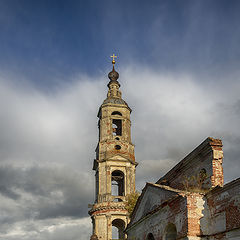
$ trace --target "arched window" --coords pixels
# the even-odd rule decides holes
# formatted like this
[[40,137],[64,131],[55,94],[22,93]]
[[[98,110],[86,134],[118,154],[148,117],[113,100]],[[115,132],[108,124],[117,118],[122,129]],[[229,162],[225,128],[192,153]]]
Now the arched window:
[[165,236],[164,240],[176,240],[177,236],[177,232],[176,227],[174,224],[170,223],[169,223],[166,228],[165,231]]
[[147,236],[147,240],[155,240],[155,239],[152,233],[149,233]]
[[119,111],[115,111],[110,115],[117,115],[122,116],[122,115]]
[[112,221],[112,239],[120,240],[124,240],[125,239],[124,232],[125,226],[125,222],[121,219],[116,219]]
[[121,136],[122,134],[122,120],[120,119],[112,119],[112,128],[113,136]]
[[112,172],[112,182],[111,187],[112,185],[112,195],[115,196],[124,196],[124,173],[118,170],[116,170]]

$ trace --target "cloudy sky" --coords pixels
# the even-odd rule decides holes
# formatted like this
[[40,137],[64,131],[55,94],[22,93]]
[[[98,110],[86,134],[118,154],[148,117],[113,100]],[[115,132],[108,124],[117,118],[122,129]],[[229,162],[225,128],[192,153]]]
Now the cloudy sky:
[[224,146],[224,165],[225,183],[239,177],[240,131],[239,125],[240,113],[240,47],[240,2],[236,0],[201,0],[159,0],[146,1],[142,0],[108,0],[70,1],[54,0],[49,1],[15,0],[0,0],[0,240],[85,240],[91,235],[91,223],[87,213],[89,204],[94,201],[94,174],[92,167],[97,139],[97,112],[107,93],[107,75],[111,68],[111,60],[109,56],[114,52],[118,57],[116,67],[120,75],[121,90],[124,98],[132,108],[132,137],[136,147],[136,158],[139,163],[136,178],[137,189],[141,191],[146,181],[155,181],[159,178],[208,136],[222,138]]

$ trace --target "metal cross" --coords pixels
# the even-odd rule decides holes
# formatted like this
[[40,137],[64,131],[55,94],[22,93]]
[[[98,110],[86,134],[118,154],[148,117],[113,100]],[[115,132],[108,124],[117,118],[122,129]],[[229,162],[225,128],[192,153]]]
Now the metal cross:
[[118,57],[113,54],[111,57],[112,59],[113,57],[113,61],[114,63],[115,61],[114,57],[115,58],[116,58]]

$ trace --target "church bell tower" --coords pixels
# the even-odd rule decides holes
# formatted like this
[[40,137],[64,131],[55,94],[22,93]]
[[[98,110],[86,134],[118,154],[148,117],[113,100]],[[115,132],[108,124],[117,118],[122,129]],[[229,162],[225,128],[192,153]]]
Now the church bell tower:
[[93,227],[93,237],[100,240],[125,239],[124,229],[129,221],[129,214],[125,207],[126,201],[126,196],[134,192],[135,192],[135,169],[137,165],[135,161],[134,146],[131,141],[131,123],[130,118],[131,110],[127,103],[122,99],[122,95],[119,89],[120,85],[118,81],[119,75],[115,70],[115,57],[113,54],[112,58],[113,70],[108,74],[109,80],[107,97],[99,108],[98,117],[99,139],[96,151],[96,158],[93,164],[93,169],[95,172],[95,180],[96,195],[95,202],[89,212],[92,219]]

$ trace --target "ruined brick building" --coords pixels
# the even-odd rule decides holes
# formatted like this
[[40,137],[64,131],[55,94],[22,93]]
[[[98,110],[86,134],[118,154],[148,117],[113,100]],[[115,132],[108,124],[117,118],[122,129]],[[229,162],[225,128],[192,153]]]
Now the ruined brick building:
[[128,234],[128,239],[135,240],[174,240],[178,239],[201,240],[240,240],[240,178],[223,186],[223,170],[222,165],[223,157],[222,144],[221,140],[208,138],[155,183],[147,183],[136,205],[130,222],[126,230]]
[[[222,164],[223,158],[222,141],[217,139],[208,138],[155,183],[147,183],[142,192],[132,213],[131,220],[125,206],[126,195],[135,191],[135,169],[137,165],[134,155],[134,146],[131,141],[131,127],[130,116],[131,110],[127,104],[122,98],[119,89],[120,85],[117,80],[119,76],[114,67],[115,62],[113,57],[113,69],[109,74],[108,94],[98,112],[99,124],[99,140],[96,150],[96,156],[93,167],[95,171],[96,185],[96,200],[89,213],[92,219],[93,231],[92,240],[101,240],[122,239],[139,240],[240,240],[240,178],[224,185]],[[118,231],[117,237],[112,234],[115,227]]]
[[126,195],[135,192],[135,169],[137,165],[135,161],[134,146],[131,141],[131,125],[130,116],[131,110],[127,103],[123,100],[119,89],[120,85],[118,81],[119,75],[114,68],[115,61],[113,56],[113,69],[108,75],[110,81],[108,84],[108,92],[107,97],[99,109],[98,116],[99,120],[98,124],[99,130],[99,141],[96,150],[96,158],[93,165],[93,170],[95,170],[95,176],[96,182],[95,186],[96,190],[96,198],[93,206],[89,213],[92,219],[93,227],[93,234],[91,239],[108,240],[115,238],[116,239],[125,239],[125,235],[124,231],[129,221],[129,214],[125,207]]

